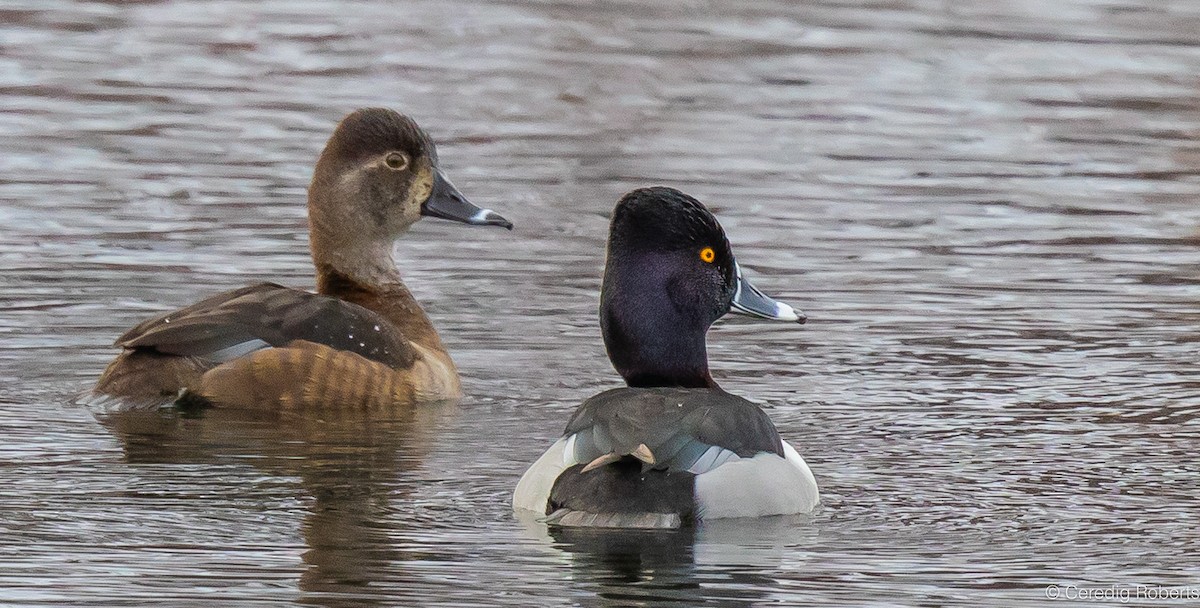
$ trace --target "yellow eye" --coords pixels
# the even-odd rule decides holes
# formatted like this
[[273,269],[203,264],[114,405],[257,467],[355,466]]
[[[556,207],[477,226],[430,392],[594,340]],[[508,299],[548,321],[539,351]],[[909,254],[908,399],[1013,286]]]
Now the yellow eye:
[[409,159],[405,154],[397,152],[391,152],[385,158],[385,163],[389,168],[397,170],[403,169],[407,167],[409,163]]
[[705,247],[699,251],[699,256],[701,260],[707,263],[713,263],[715,259],[715,250],[711,247]]

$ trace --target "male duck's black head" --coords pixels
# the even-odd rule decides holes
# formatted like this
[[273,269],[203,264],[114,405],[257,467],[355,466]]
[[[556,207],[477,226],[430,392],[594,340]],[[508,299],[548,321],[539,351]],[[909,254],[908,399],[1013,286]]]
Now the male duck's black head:
[[790,307],[764,296],[743,277],[720,223],[699,201],[673,188],[658,187],[633,190],[618,202],[612,218],[600,308],[601,326],[610,361],[631,387],[717,387],[708,370],[705,334],[714,321],[731,311],[765,318],[803,322],[805,318]]

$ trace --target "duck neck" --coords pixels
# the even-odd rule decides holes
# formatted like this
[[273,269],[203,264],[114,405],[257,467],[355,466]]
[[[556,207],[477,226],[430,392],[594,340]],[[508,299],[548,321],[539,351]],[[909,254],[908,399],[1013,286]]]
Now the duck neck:
[[394,284],[402,284],[401,278],[391,253],[392,245],[390,240],[361,238],[333,239],[315,231],[311,235],[311,246],[313,262],[318,269],[318,288],[320,292],[321,268],[327,269],[331,273],[349,278],[360,284],[379,287]]
[[445,349],[432,323],[412,294],[402,281],[391,254],[391,242],[364,240],[358,244],[346,241],[336,242],[323,238],[318,230],[312,233],[312,253],[317,276],[317,292],[362,306],[381,315],[403,332],[409,340],[438,354],[445,354]]
[[623,290],[606,282],[601,295],[601,326],[606,349],[614,367],[631,387],[719,388],[709,372],[705,339],[708,325],[679,312],[665,293],[654,297],[639,297],[637,302],[628,302],[626,293],[640,293],[635,289]]

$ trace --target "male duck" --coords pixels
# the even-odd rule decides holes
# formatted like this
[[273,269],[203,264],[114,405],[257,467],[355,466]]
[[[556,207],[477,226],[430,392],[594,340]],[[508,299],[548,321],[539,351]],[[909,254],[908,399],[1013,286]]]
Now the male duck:
[[424,215],[473,224],[512,227],[509,220],[467,201],[440,171],[434,142],[412,119],[385,108],[355,110],[340,122],[317,161],[308,197],[311,250],[317,276],[317,294],[266,282],[223,293],[141,323],[116,340],[124,351],[107,367],[94,390],[94,400],[113,400],[126,405],[164,405],[185,396],[216,405],[299,407],[309,405],[383,407],[400,402],[456,398],[462,395],[457,370],[432,324],[403,282],[392,258],[393,241]]
[[549,515],[548,522],[561,525],[609,527],[677,527],[705,519],[809,513],[820,499],[811,469],[788,443],[782,440],[768,416],[755,404],[721,390],[709,373],[704,336],[712,323],[730,311],[772,319],[805,322],[795,310],[762,294],[743,277],[718,220],[698,200],[668,187],[633,190],[618,202],[613,215],[601,295],[600,318],[605,347],[614,366],[629,386],[606,391],[583,402],[568,423],[564,434],[526,472],[514,490],[513,507]]

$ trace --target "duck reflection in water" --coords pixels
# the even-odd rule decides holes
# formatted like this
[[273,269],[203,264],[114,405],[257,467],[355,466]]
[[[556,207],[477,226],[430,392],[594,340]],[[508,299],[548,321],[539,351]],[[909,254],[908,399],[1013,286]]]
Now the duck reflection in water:
[[[183,465],[184,470],[203,463],[205,471],[220,471],[234,462],[257,468],[259,481],[244,489],[245,473],[232,473],[228,483],[217,479],[218,488],[188,486],[188,494],[228,491],[227,502],[242,501],[265,488],[296,486],[283,494],[300,498],[307,510],[298,523],[304,546],[299,584],[301,603],[327,607],[393,605],[396,580],[404,578],[404,563],[416,560],[453,560],[454,555],[436,555],[427,546],[412,549],[394,542],[409,517],[397,517],[398,510],[412,511],[410,479],[422,466],[444,429],[453,424],[460,408],[453,402],[435,402],[385,416],[344,410],[271,412],[262,409],[210,408],[197,415],[185,410],[125,411],[98,415],[99,421],[121,441],[127,461],[133,469],[148,465]],[[286,514],[275,514],[274,519],[287,518]]]
[[762,605],[780,585],[780,580],[762,573],[776,573],[785,568],[784,559],[793,560],[787,565],[803,571],[803,563],[794,562],[798,554],[792,547],[812,544],[818,535],[808,515],[800,515],[747,519],[712,520],[700,526],[677,529],[625,529],[563,526],[548,526],[532,513],[519,513],[518,518],[526,534],[565,554],[569,558],[576,581],[595,594],[594,599],[582,598],[581,605],[678,607],[707,606],[748,607]]

